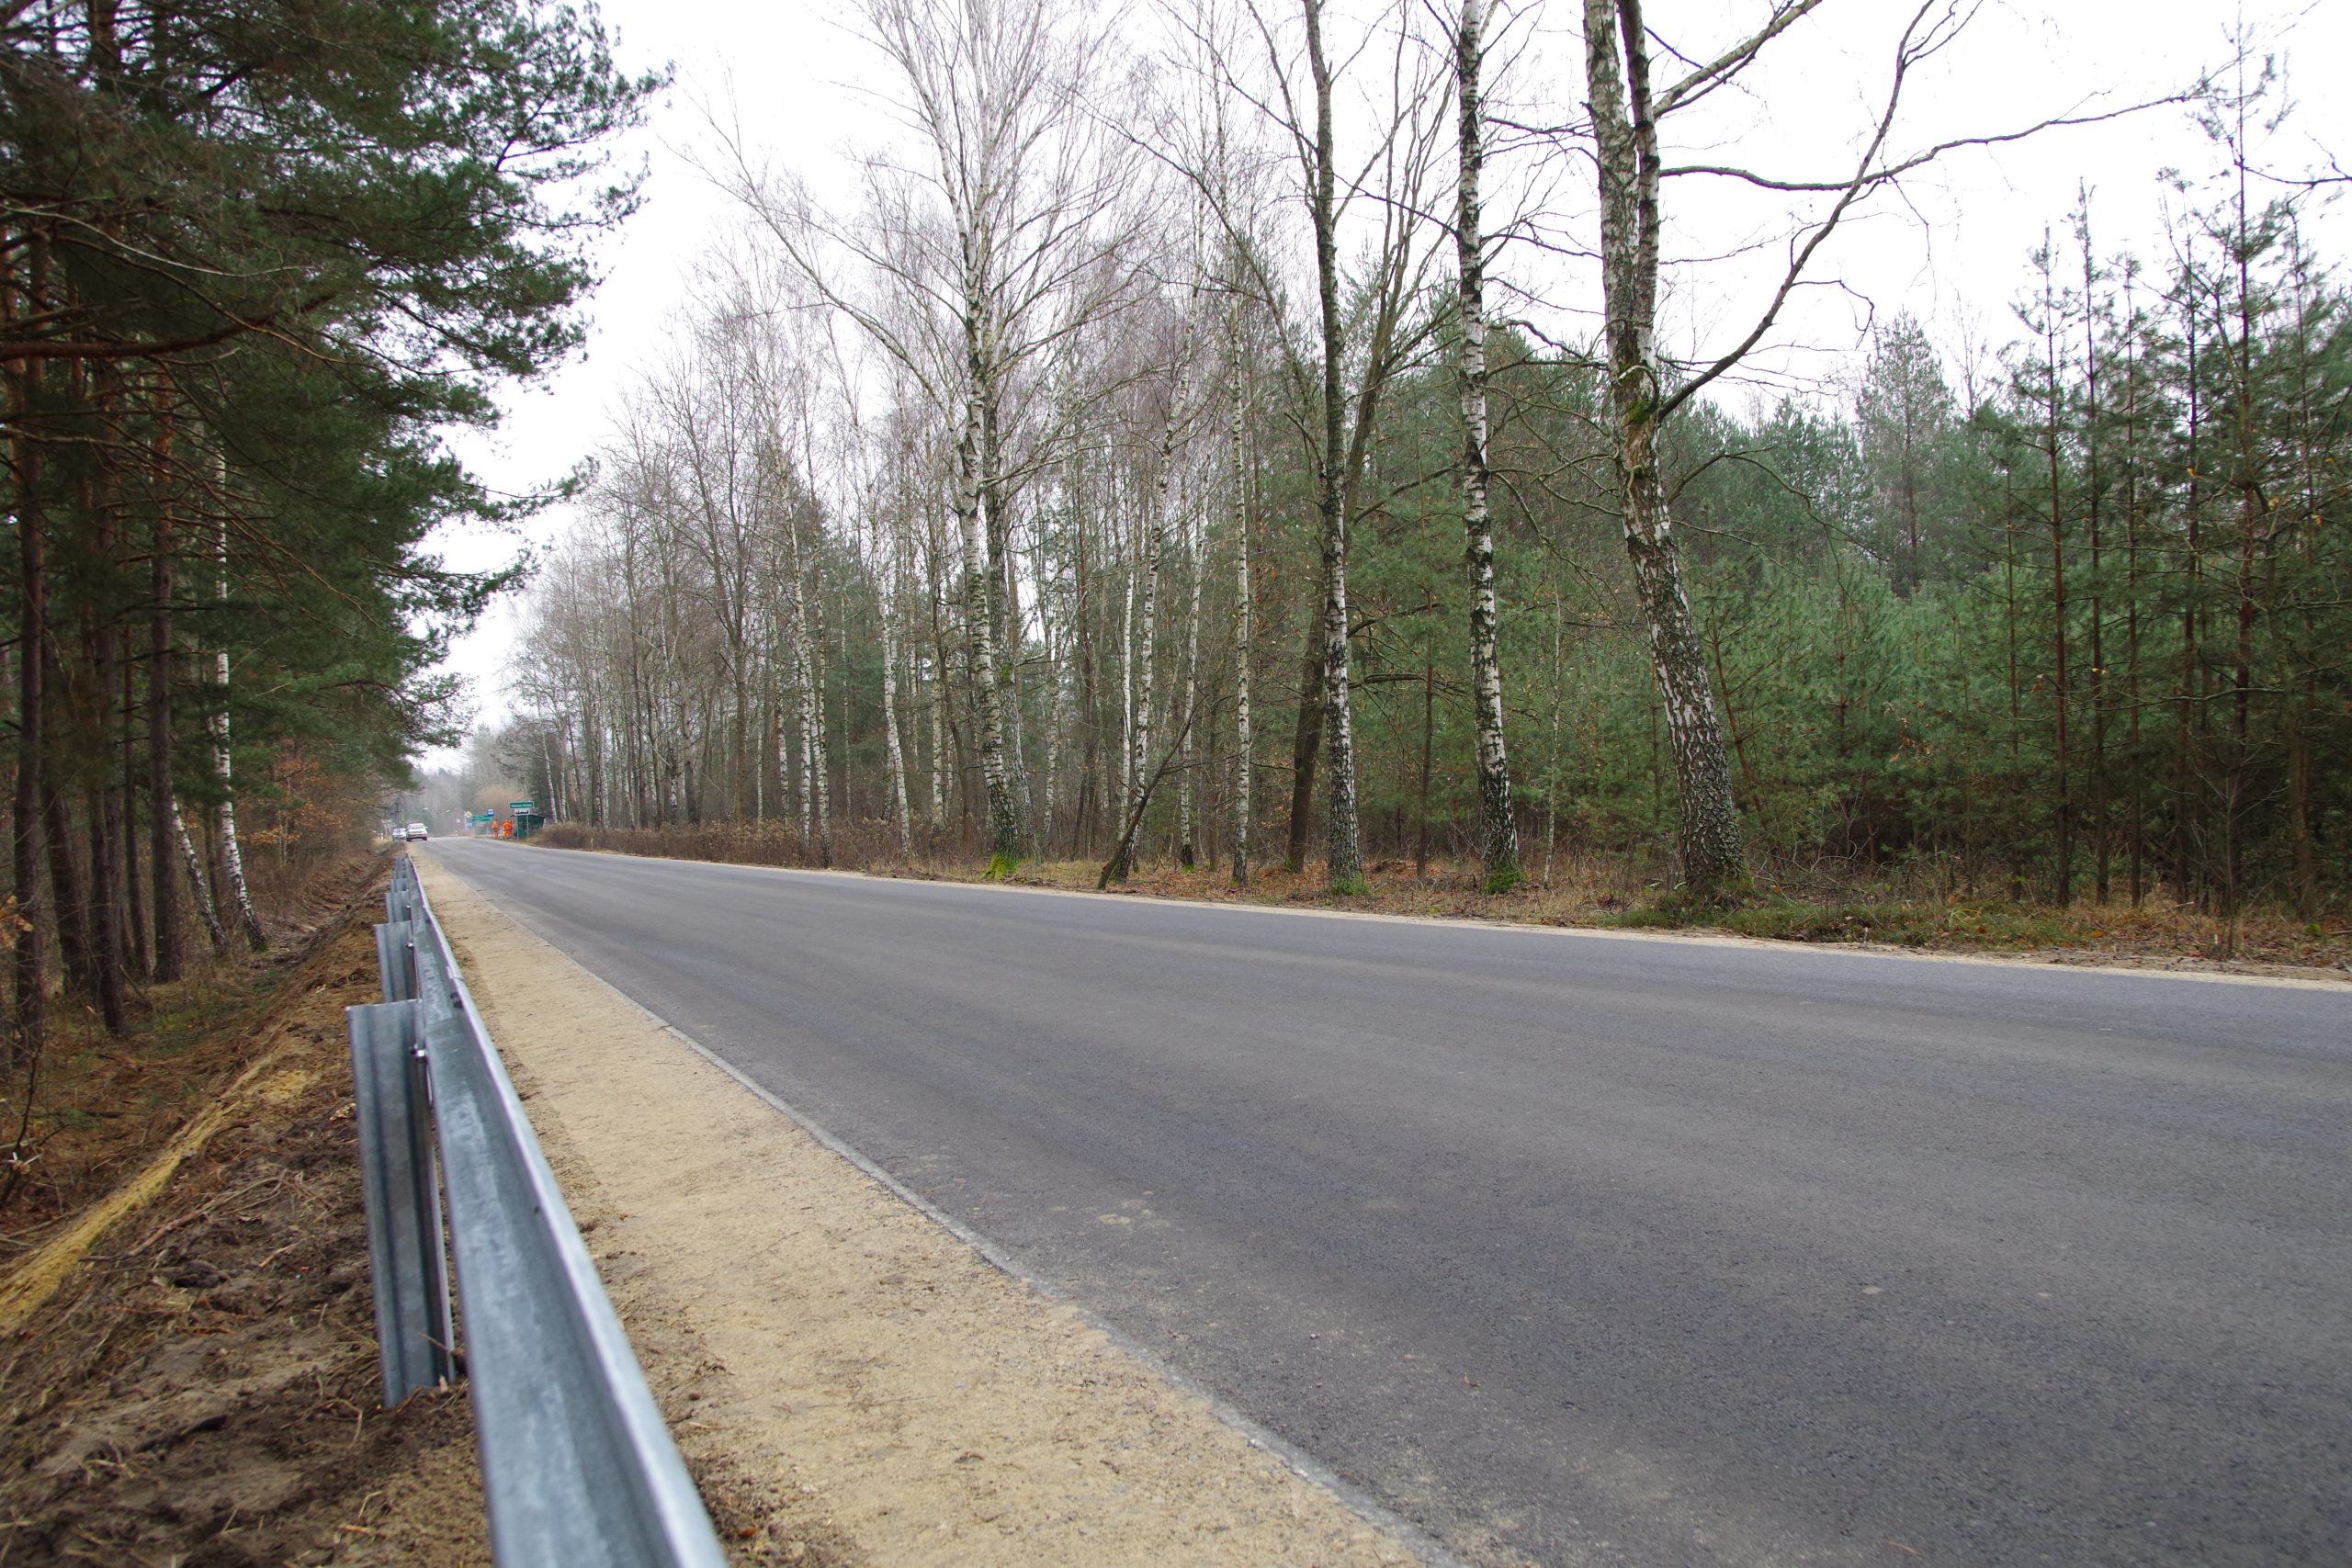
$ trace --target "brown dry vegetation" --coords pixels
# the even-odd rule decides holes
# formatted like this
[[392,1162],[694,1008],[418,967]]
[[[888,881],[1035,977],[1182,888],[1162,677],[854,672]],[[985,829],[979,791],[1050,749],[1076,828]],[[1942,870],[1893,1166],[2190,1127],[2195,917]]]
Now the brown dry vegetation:
[[43,1131],[6,1224],[9,1275],[0,1282],[0,1563],[485,1562],[469,1419],[461,1393],[424,1396],[389,1415],[376,1410],[377,1371],[342,1009],[379,995],[368,914],[381,887],[382,861],[349,855],[315,867],[302,895],[284,901],[271,956],[224,963],[187,985],[151,993],[145,1026],[125,1042],[60,1031],[34,1121]]
[[33,1080],[32,1114],[27,1120],[22,1080],[0,1086],[9,1139],[26,1120],[22,1145],[0,1187],[15,1184],[0,1206],[0,1267],[7,1267],[62,1215],[74,1213],[158,1150],[225,1079],[250,1060],[248,1032],[288,977],[352,905],[365,881],[381,869],[371,855],[345,848],[254,853],[248,863],[254,896],[274,942],[266,954],[192,955],[188,979],[171,986],[133,986],[131,1037],[110,1041],[87,1005],[52,994],[49,1044]]
[[[257,877],[272,898],[272,953],[221,961],[186,985],[151,991],[139,1032],[111,1043],[86,1019],[58,1032],[38,1101],[36,1149],[0,1236],[0,1566],[71,1562],[207,1568],[286,1563],[487,1568],[488,1556],[471,1416],[462,1389],[416,1396],[396,1411],[381,1411],[344,1008],[380,997],[372,936],[388,868],[381,855],[294,852]],[[716,1524],[738,1561],[747,1561],[774,1502],[720,1453],[693,1466]],[[806,1545],[791,1561],[818,1565],[831,1559]]]
[[[2230,921],[2167,899],[2075,903],[2066,908],[1911,886],[1898,879],[1828,867],[1790,868],[1736,907],[1692,906],[1675,898],[1668,884],[1622,857],[1562,854],[1541,874],[1506,895],[1487,895],[1475,864],[1435,863],[1420,876],[1408,861],[1375,861],[1368,866],[1368,893],[1349,898],[1328,894],[1319,864],[1295,874],[1277,865],[1254,868],[1250,887],[1235,888],[1226,872],[1148,862],[1117,891],[1157,897],[1584,928],[1706,931],[1762,939],[2007,955],[2051,961],[2352,979],[2352,930],[2298,920],[2280,911],[2249,911]],[[786,823],[707,823],[656,830],[551,825],[535,841],[552,847],[740,863],[808,867],[819,860]],[[911,863],[897,862],[895,836],[885,823],[857,823],[837,829],[832,864],[870,874],[980,881],[979,862],[955,843],[920,844]],[[1025,863],[1010,880],[1017,885],[1092,890],[1101,868],[1084,861]]]

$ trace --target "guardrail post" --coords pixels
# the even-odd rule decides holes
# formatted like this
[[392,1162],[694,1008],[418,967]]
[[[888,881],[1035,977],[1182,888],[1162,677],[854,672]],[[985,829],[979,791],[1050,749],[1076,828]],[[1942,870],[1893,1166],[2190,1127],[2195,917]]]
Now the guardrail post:
[[386,894],[387,919],[390,921],[413,920],[416,914],[418,884],[413,862],[403,857],[395,861]]
[[414,1000],[418,997],[416,955],[413,923],[405,918],[377,924],[374,928],[383,1000],[388,1003]]
[[[431,1388],[454,1378],[454,1363],[444,1235],[432,1137],[421,1005],[412,998],[347,1009],[370,1267],[385,1406],[391,1407],[419,1390]],[[379,926],[379,953],[388,929]],[[395,970],[386,966],[388,990]]]

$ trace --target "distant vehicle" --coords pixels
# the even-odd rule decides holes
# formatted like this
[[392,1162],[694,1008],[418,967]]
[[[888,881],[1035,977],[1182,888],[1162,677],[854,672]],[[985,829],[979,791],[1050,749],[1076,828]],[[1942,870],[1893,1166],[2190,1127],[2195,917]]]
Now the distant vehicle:
[[412,840],[425,841],[429,837],[426,826],[421,822],[412,822],[407,826],[406,832],[407,838]]
[[398,841],[405,840],[409,837],[408,830],[405,827],[395,826],[390,831],[390,836],[393,840]]

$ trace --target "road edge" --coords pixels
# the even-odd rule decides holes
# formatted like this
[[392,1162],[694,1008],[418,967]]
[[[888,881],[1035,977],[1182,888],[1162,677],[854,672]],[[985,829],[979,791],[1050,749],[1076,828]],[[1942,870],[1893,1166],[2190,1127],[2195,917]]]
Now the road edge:
[[[1213,1417],[1307,1483],[1327,1493],[1359,1521],[1385,1534],[1426,1568],[1473,1568],[1425,1529],[1397,1514],[1311,1455],[1166,1362],[1164,1359],[1035,1272],[1017,1255],[936,1207],[820,1122],[754,1080],[720,1055],[608,981],[537,922],[528,912],[505,904],[434,855],[431,865],[497,908],[507,919],[563,956],[614,1000],[669,1035],[899,1201],[1006,1277],[1051,1304],[1065,1309],[1159,1380],[1204,1405]],[[688,865],[725,863],[679,860]]]
[[1914,963],[1994,966],[2031,971],[2317,990],[2352,996],[2352,979],[2256,975],[2107,963],[2081,963],[2010,953],[1926,952],[1885,943],[1800,942],[1711,931],[1553,925],[1469,916],[1433,916],[1180,897],[1148,892],[1110,893],[1025,884],[889,874],[839,868],[789,866],[512,843],[508,847],[537,853],[567,853],[791,876],[831,877],[960,890],[978,894],[1005,893],[1127,903],[1145,902],[1170,908],[1516,933],[1535,936],[1679,946],[1707,946],[1849,960],[1882,959]]

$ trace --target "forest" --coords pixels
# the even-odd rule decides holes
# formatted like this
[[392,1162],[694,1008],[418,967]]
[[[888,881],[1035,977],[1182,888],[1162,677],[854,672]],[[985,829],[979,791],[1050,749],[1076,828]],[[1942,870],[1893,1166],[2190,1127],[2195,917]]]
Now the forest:
[[157,990],[271,940],[264,885],[293,886],[303,856],[367,846],[379,791],[467,717],[439,659],[449,639],[519,573],[448,570],[426,537],[453,516],[517,522],[555,495],[494,496],[448,452],[445,433],[494,417],[493,388],[542,372],[577,344],[590,244],[635,207],[635,185],[606,169],[608,138],[635,122],[655,83],[617,73],[594,17],[510,0],[327,0],[285,8],[220,0],[0,6],[0,400],[5,400],[8,545],[5,565],[10,844],[6,884],[11,1030],[7,1193],[27,1163],[33,1089],[52,1026],[121,1035],[180,994]]
[[[816,177],[817,152],[710,134],[702,161],[739,220],[707,243],[671,333],[576,476],[493,490],[449,445],[579,350],[599,243],[639,209],[639,175],[614,152],[665,85],[621,68],[595,13],[512,0],[330,0],[297,11],[209,1],[26,5],[0,14],[0,161],[10,195],[0,287],[11,549],[4,551],[12,1056],[35,1063],[55,1002],[114,1032],[196,958],[267,942],[266,897],[313,845],[360,841],[424,753],[464,738],[474,709],[443,657],[501,594],[524,594],[528,623],[491,749],[565,841],[828,864],[1310,886],[1340,899],[1401,875],[1490,897],[1582,880],[1663,909],[1732,909],[1797,888],[1870,886],[1896,900],[2165,908],[2338,926],[2352,870],[2346,475],[2352,329],[2323,237],[2343,168],[2297,138],[2280,62],[2253,38],[2200,80],[1948,135],[1912,130],[1905,88],[1963,39],[1969,6],[1891,12],[1845,164],[1810,171],[1695,162],[1677,129],[1836,20],[1818,0],[1763,0],[1725,38],[1667,43],[1634,0],[1529,8],[1188,3],[1131,28],[1107,9],[998,0],[868,0],[845,17],[873,54],[876,107],[848,184]],[[2166,174],[2160,243],[2109,246],[2088,192],[2003,283],[2004,342],[1969,344],[1891,307],[1832,374],[1787,376],[1770,357],[1850,225],[1939,162],[2131,114],[2193,119],[2204,162]],[[1694,335],[1676,217],[1730,184],[1773,204],[1730,261],[1732,324]],[[450,568],[435,531],[470,522],[518,540],[489,570]]]
[[[1905,900],[2148,906],[2338,921],[2352,875],[2352,319],[2315,234],[2341,167],[2278,167],[2277,62],[2252,45],[2165,95],[1916,146],[1903,139],[1905,86],[1971,21],[1967,7],[1922,6],[1895,28],[1850,164],[1820,176],[1696,166],[1675,149],[1673,118],[1803,43],[1811,0],[1755,6],[1746,36],[1667,43],[1627,0],[1547,17],[1579,46],[1570,79],[1541,78],[1521,48],[1532,13],[1464,1],[1344,13],[1322,0],[1171,11],[1156,53],[1125,49],[1102,8],[864,0],[888,115],[850,196],[831,197],[768,150],[722,142],[711,165],[744,220],[694,281],[666,353],[644,367],[530,589],[514,681],[526,711],[497,738],[508,774],[561,824],[554,841],[800,864],[1082,863],[1110,885],[1156,865],[1241,884],[1276,866],[1347,897],[1368,870],[1468,876],[1490,894],[1601,863],[1691,907],[1735,905],[1786,886],[1870,885]],[[2204,164],[2166,175],[2162,243],[2143,254],[2102,246],[2089,193],[1994,288],[2002,340],[1958,351],[1900,310],[1879,314],[1860,354],[1803,386],[1747,376],[1783,305],[1823,275],[1841,222],[1996,130],[2063,158],[2069,127],[2109,113],[2192,116]],[[1786,194],[1776,240],[1741,263],[1758,304],[1725,343],[1693,345],[1660,323],[1678,282],[1670,215],[1715,184]]]

